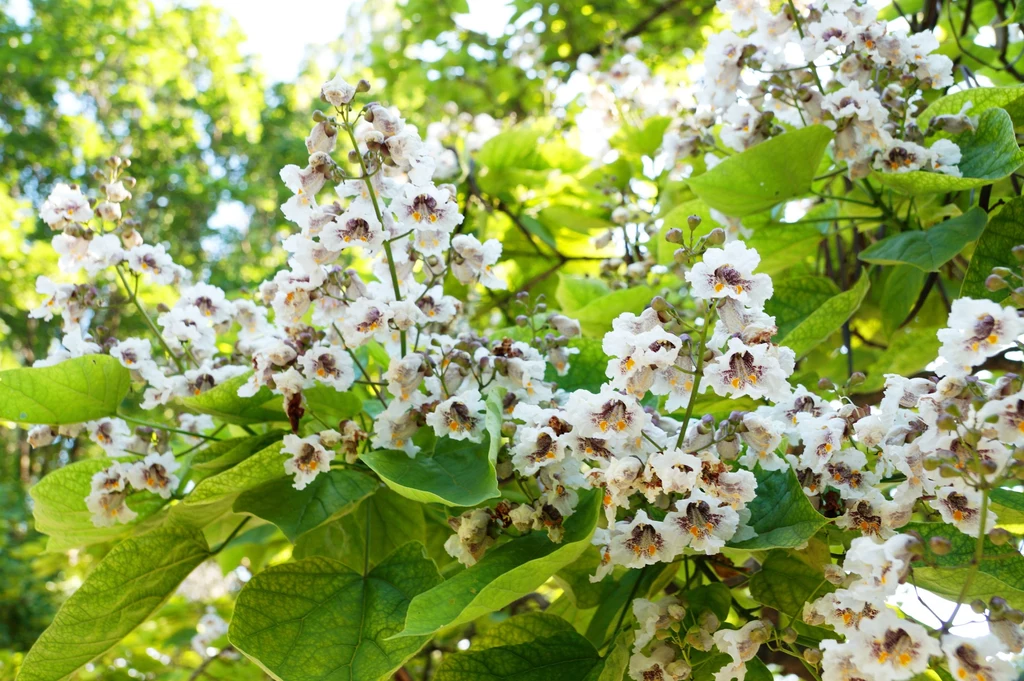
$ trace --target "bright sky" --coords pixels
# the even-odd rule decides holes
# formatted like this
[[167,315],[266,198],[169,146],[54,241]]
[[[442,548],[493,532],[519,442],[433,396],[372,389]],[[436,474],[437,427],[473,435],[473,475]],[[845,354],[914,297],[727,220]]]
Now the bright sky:
[[[318,0],[288,0],[288,11],[271,9],[270,3],[247,0],[207,0],[236,19],[248,37],[245,48],[248,53],[258,55],[264,71],[272,81],[287,81],[296,77],[306,46],[329,43],[344,33],[352,6],[363,4],[363,0],[337,0],[333,2]],[[513,11],[503,0],[469,0],[470,13],[456,16],[459,26],[494,35],[502,33]],[[369,4],[376,0],[365,0]]]

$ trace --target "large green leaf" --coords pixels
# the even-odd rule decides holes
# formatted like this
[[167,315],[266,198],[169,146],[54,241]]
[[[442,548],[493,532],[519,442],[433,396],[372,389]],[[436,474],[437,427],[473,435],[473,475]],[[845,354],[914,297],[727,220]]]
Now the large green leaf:
[[825,301],[779,341],[780,345],[788,346],[795,352],[798,360],[826,340],[851,318],[860,306],[870,286],[870,278],[865,271],[856,284],[850,289],[834,296]]
[[423,505],[407,499],[388,488],[381,487],[371,496],[363,500],[356,509],[301,536],[296,543],[293,554],[296,558],[323,556],[337,560],[356,570],[361,570],[367,560],[371,566],[378,564],[399,547],[410,542],[427,543],[427,526]]
[[896,374],[904,376],[912,376],[922,371],[936,356],[940,345],[936,335],[937,328],[911,328],[907,327],[894,333],[886,350],[879,355],[865,371],[868,380],[855,388],[855,392],[872,392],[883,388],[886,374]]
[[24,423],[56,425],[78,423],[115,415],[121,402],[130,389],[131,373],[114,358],[107,355],[89,355],[67,360],[48,367],[14,369],[0,372],[0,420]]
[[992,108],[981,113],[976,132],[966,132],[951,139],[960,146],[962,157],[959,166],[962,178],[937,172],[917,171],[902,173],[873,172],[872,177],[880,183],[906,194],[922,194],[954,192],[977,188],[1005,178],[1024,163],[1024,152],[1017,146],[1012,119],[1004,109]]
[[547,681],[555,679],[562,681],[583,681],[601,672],[602,660],[592,644],[573,630],[569,624],[556,616],[537,613],[514,617],[499,625],[489,634],[484,646],[478,648],[476,644],[468,651],[453,653],[445,656],[434,677],[435,681]]
[[545,380],[556,383],[558,387],[568,392],[582,389],[597,393],[606,380],[605,375],[608,359],[603,350],[601,339],[577,337],[570,340],[568,347],[578,349],[578,353],[571,356],[569,360],[570,366],[565,376],[558,376],[553,365],[547,364]]
[[191,470],[194,478],[201,479],[224,471],[238,464],[264,448],[281,441],[286,431],[280,430],[273,430],[265,434],[226,439],[214,442],[197,451],[191,460]]
[[360,501],[371,494],[379,487],[379,483],[370,475],[350,469],[333,469],[319,475],[302,490],[294,489],[292,476],[282,477],[241,493],[233,504],[234,512],[251,514],[274,524],[294,543],[298,537],[328,521],[354,509]]
[[918,125],[923,130],[927,129],[932,118],[941,115],[954,115],[959,113],[969,101],[971,105],[966,113],[970,116],[978,116],[981,112],[993,108],[1002,108],[1009,113],[1014,123],[1018,125],[1024,123],[1024,86],[1017,85],[1008,87],[970,88],[940,97],[927,107],[918,117]]
[[754,471],[757,481],[756,498],[748,505],[751,515],[750,525],[758,536],[729,545],[735,547],[750,550],[761,550],[777,548],[794,548],[802,546],[823,526],[829,521],[816,511],[807,499],[793,470],[789,468],[776,471],[764,471],[758,466]]
[[464,440],[453,440],[446,436],[438,439],[432,452],[422,451],[412,459],[403,451],[380,450],[362,454],[361,458],[387,485],[400,494],[412,500],[427,503],[435,502],[453,506],[474,506],[500,495],[497,485],[495,469],[488,456],[490,435],[486,435],[482,444]]
[[320,557],[271,567],[256,575],[242,590],[238,597],[228,635],[232,644],[276,678],[291,681],[374,681],[387,678],[420,648],[426,637],[392,638],[401,628],[410,599],[442,580],[420,544],[408,544],[395,552],[364,576],[337,561]]
[[175,523],[168,523],[149,532],[126,539],[112,549],[64,604],[49,627],[44,631],[26,657],[18,678],[22,681],[58,681],[112,648],[123,638],[152,615],[170,596],[189,573],[211,554],[200,530]]
[[580,323],[584,335],[591,337],[600,338],[606,332],[611,330],[613,320],[622,313],[627,312],[638,314],[647,306],[656,294],[655,290],[648,286],[642,285],[634,287],[619,289],[598,298],[592,300],[572,314]]
[[[770,223],[756,227],[751,237],[746,240],[749,247],[755,249],[762,258],[757,271],[771,275],[775,275],[814,256],[819,249],[823,236],[818,224],[810,222],[798,223]],[[814,217],[811,213],[806,218]]]
[[234,466],[201,481],[183,501],[187,505],[208,504],[226,498],[233,498],[239,494],[281,477],[284,473],[284,463],[287,457],[281,454],[282,443],[276,442],[244,459]]
[[[313,411],[317,417],[330,423],[352,418],[362,410],[362,400],[355,394],[351,392],[341,392],[330,386],[322,384],[318,384],[313,387],[303,391],[303,396],[309,409]],[[268,406],[276,411],[280,412],[280,404],[275,401]],[[281,420],[283,416],[279,413],[275,413],[273,420]]]
[[997,214],[991,217],[979,239],[961,287],[960,297],[986,298],[1001,302],[1009,294],[1009,289],[992,292],[986,288],[985,281],[994,267],[1017,268],[1019,264],[1010,250],[1014,247],[1024,243],[1024,197],[1018,197],[1003,205]]
[[802,614],[804,604],[834,590],[834,586],[825,579],[823,567],[828,558],[828,547],[818,541],[814,548],[803,551],[776,549],[768,553],[759,571],[752,576],[749,583],[751,597],[763,604],[799,620]]
[[[251,374],[245,374],[229,380],[199,395],[179,399],[182,406],[191,411],[211,415],[227,423],[242,424],[287,421],[279,399],[270,390],[264,386],[252,397],[239,397],[237,391],[248,379]],[[276,404],[268,405],[272,400]]]
[[600,500],[595,492],[582,493],[576,512],[565,521],[565,535],[561,544],[553,544],[545,533],[534,532],[489,550],[480,561],[438,586],[414,598],[409,610],[403,636],[414,636],[430,634],[447,625],[464,623],[501,608],[534,590],[560,569],[574,561],[585,550],[596,523]]
[[106,458],[79,461],[55,470],[47,475],[29,491],[33,500],[33,513],[37,529],[48,536],[47,551],[62,551],[76,547],[106,542],[118,539],[132,532],[138,524],[168,503],[158,496],[148,492],[133,492],[127,498],[127,506],[138,514],[138,518],[127,524],[118,524],[108,527],[96,527],[92,521],[92,512],[86,507],[85,498],[91,493],[91,477],[108,466],[113,460]]
[[819,276],[804,276],[785,279],[775,282],[773,296],[765,303],[765,312],[775,317],[779,338],[784,338],[803,321],[829,300],[840,293],[839,288],[830,278]]
[[988,215],[981,209],[976,207],[959,216],[948,220],[927,230],[907,231],[890,236],[872,245],[859,254],[859,259],[874,264],[892,265],[908,264],[927,272],[935,271],[958,254],[969,243],[978,239],[986,225]]
[[894,333],[908,317],[923,290],[928,274],[917,267],[910,265],[898,265],[889,269],[885,274],[885,279],[879,303],[884,330],[887,336],[892,337]]
[[[938,536],[948,540],[952,548],[946,555],[938,555],[929,551],[926,556],[927,561],[915,562],[913,571],[916,585],[947,598],[957,600],[972,568],[971,564],[976,546],[977,539],[961,532],[953,526],[943,523],[912,522],[903,528],[902,532],[919,532],[927,547],[930,538]],[[983,558],[962,599],[966,602],[979,598],[987,601],[994,596],[1000,596],[1016,608],[1024,608],[1024,558],[1012,542],[998,546],[985,538]]]
[[584,307],[589,303],[610,293],[609,287],[603,280],[592,277],[582,277],[570,276],[560,272],[559,279],[555,294],[555,298],[565,315],[574,316],[576,312]]
[[742,217],[766,210],[777,204],[802,195],[809,191],[820,161],[828,144],[832,138],[832,132],[823,125],[814,125],[785,133],[725,159],[712,169],[688,180],[689,187],[710,207],[732,216]]

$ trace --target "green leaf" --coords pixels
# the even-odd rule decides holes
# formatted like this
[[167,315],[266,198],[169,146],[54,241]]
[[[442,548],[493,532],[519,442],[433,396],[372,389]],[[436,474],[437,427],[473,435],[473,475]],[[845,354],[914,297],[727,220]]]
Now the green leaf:
[[319,475],[301,491],[293,488],[294,479],[290,476],[282,477],[244,492],[238,496],[233,505],[233,511],[237,513],[247,513],[263,519],[276,525],[293,544],[301,535],[321,525],[354,509],[358,502],[373,493],[380,485],[371,475],[348,469],[333,469]]
[[[373,566],[378,564],[398,548],[410,542],[426,543],[427,532],[423,506],[404,497],[385,487],[381,487],[371,496],[363,500],[356,509],[301,536],[296,543],[293,553],[294,558],[322,556],[338,560],[353,569],[361,571],[365,561]],[[368,546],[367,537],[371,538]]]
[[754,471],[757,481],[756,497],[748,506],[751,513],[750,525],[758,536],[729,546],[749,550],[761,550],[777,548],[796,548],[802,546],[823,526],[829,521],[816,511],[807,499],[793,470],[789,468],[776,471],[764,471],[758,465]]
[[570,276],[560,272],[558,285],[554,296],[564,314],[572,316],[589,303],[610,293],[609,287],[603,280],[592,277],[582,277]]
[[[474,641],[471,650],[446,655],[434,677],[435,681],[548,681],[555,678],[561,681],[583,681],[592,673],[601,671],[602,660],[592,644],[573,630],[571,626],[560,618],[542,613],[531,613],[510,618]],[[484,638],[484,645],[477,647],[479,638]]]
[[992,108],[981,113],[976,132],[966,132],[951,139],[961,148],[962,157],[959,167],[963,177],[956,177],[938,172],[915,171],[904,173],[893,173],[873,172],[871,176],[881,184],[906,194],[922,194],[956,192],[980,187],[1005,178],[1024,163],[1024,153],[1017,145],[1014,130],[1014,125],[1009,114],[1004,109]]
[[115,415],[120,404],[130,389],[131,373],[114,358],[107,355],[86,355],[46,367],[14,369],[0,372],[0,419],[21,423],[56,425],[78,423]]
[[248,436],[217,441],[198,451],[191,461],[191,471],[201,472],[200,479],[223,471],[236,465],[261,450],[276,442],[280,442],[286,432],[282,430],[274,430],[262,435]]
[[427,638],[392,638],[402,625],[410,599],[442,581],[436,569],[419,544],[407,544],[364,576],[337,561],[326,558],[312,558],[268,568],[249,581],[239,594],[227,637],[234,646],[276,678],[291,681],[349,681],[355,679],[373,681],[387,678],[419,650]]
[[[759,571],[752,576],[749,583],[751,597],[759,602],[795,619],[800,619],[804,604],[834,590],[834,586],[825,579],[823,569],[824,562],[820,558],[820,551],[799,551],[776,549],[768,553]],[[828,557],[828,549],[819,542]]]
[[995,489],[990,492],[990,508],[996,515],[998,525],[1018,534],[1024,529],[1024,493],[1006,489]]
[[762,258],[757,271],[773,276],[803,262],[817,253],[821,242],[824,238],[818,224],[808,222],[792,223],[771,223],[755,228],[751,237],[746,240],[749,247],[755,249]]
[[407,498],[424,503],[440,503],[453,506],[475,506],[485,501],[499,496],[495,468],[488,455],[490,435],[481,444],[465,440],[453,440],[446,436],[438,439],[432,452],[421,451],[414,459],[401,451],[381,450],[364,453],[360,458],[391,488]]
[[[926,557],[929,565],[924,562],[915,562],[913,571],[916,585],[942,596],[956,600],[972,569],[971,564],[978,539],[961,532],[953,526],[941,523],[911,522],[900,531],[906,533],[918,531],[926,547],[932,537],[943,537],[951,543],[952,549],[946,555],[937,555],[929,551]],[[1012,542],[998,547],[986,538],[984,542],[983,559],[963,598],[966,603],[978,598],[988,601],[994,596],[1001,596],[1014,608],[1024,608],[1024,558]]]
[[[264,386],[253,397],[239,397],[236,392],[248,379],[251,374],[243,374],[218,385],[211,389],[196,396],[182,398],[178,401],[185,408],[194,412],[211,415],[225,422],[235,424],[243,424],[285,421],[286,418],[280,403],[280,398],[276,398],[270,390]],[[272,407],[266,405],[270,401],[277,403]]]
[[227,497],[232,499],[240,493],[277,479],[283,475],[286,456],[281,454],[282,445],[279,441],[257,452],[234,466],[201,481],[184,500],[184,505],[209,504]]
[[911,265],[899,265],[888,270],[883,288],[880,303],[883,328],[887,336],[892,337],[894,333],[908,317],[922,292],[927,275],[923,270]]
[[937,328],[905,328],[894,333],[887,348],[866,370],[867,381],[856,388],[854,392],[870,392],[882,389],[885,381],[884,375],[893,373],[905,376],[912,376],[923,370],[937,355],[939,344],[936,334]]
[[712,217],[708,205],[698,199],[692,199],[675,206],[664,215],[663,224],[657,237],[648,242],[648,247],[655,252],[657,264],[670,265],[674,262],[674,253],[677,249],[678,245],[667,242],[665,236],[668,231],[674,228],[681,229],[688,240],[690,233],[688,222],[689,216],[696,216],[700,218],[701,222],[693,233],[695,237],[703,236],[720,224]]
[[472,650],[482,650],[490,648],[530,642],[538,638],[544,638],[561,633],[574,631],[572,625],[561,618],[537,611],[533,611],[511,617],[491,627],[482,630],[472,640]]
[[576,560],[586,547],[595,526],[600,505],[598,495],[591,492],[581,494],[576,512],[565,521],[565,535],[562,544],[553,544],[543,532],[533,532],[489,550],[480,561],[438,586],[414,598],[409,610],[403,636],[429,635],[444,626],[464,623],[501,608],[534,590],[560,569]]
[[111,464],[112,458],[99,458],[80,461],[52,471],[31,489],[30,494],[33,500],[33,513],[37,530],[48,535],[47,551],[63,551],[72,548],[116,540],[132,532],[137,525],[168,503],[158,496],[148,492],[132,492],[127,499],[127,506],[139,515],[136,519],[126,524],[119,523],[109,527],[96,527],[92,521],[92,512],[86,507],[85,498],[91,493],[91,477]]
[[604,659],[598,675],[593,669],[588,677],[596,681],[623,681],[628,666],[635,637],[635,633],[631,628],[620,633],[611,646]]
[[64,604],[49,627],[44,631],[26,657],[18,678],[22,681],[56,681],[64,678],[82,666],[111,649],[124,637],[148,618],[170,597],[184,578],[211,554],[199,529],[169,523],[149,532],[126,539],[112,549]]
[[638,314],[647,306],[656,294],[654,288],[644,285],[634,287],[619,289],[603,296],[592,300],[582,307],[576,310],[573,315],[580,323],[584,335],[597,338],[602,337],[605,332],[610,331],[612,322],[616,317],[625,312],[630,312]]
[[834,296],[825,301],[779,341],[780,345],[788,346],[795,352],[798,360],[826,340],[846,322],[850,319],[860,306],[870,286],[870,279],[867,272],[864,272],[856,284],[850,289]]
[[731,608],[732,600],[731,592],[727,586],[719,582],[716,582],[687,590],[682,594],[683,602],[686,608],[686,613],[684,621],[688,627],[699,624],[701,614],[709,610],[722,622],[726,621]]
[[518,218],[519,222],[524,226],[529,233],[538,238],[544,243],[557,252],[557,244],[554,236],[546,225],[537,219],[527,215],[520,215]]
[[826,126],[813,125],[777,136],[736,155],[726,158],[709,171],[688,180],[689,187],[710,207],[732,216],[742,217],[766,210],[780,203],[807,193],[824,152],[833,135]]
[[936,271],[960,252],[969,243],[978,239],[986,225],[988,215],[981,208],[975,207],[965,213],[926,230],[907,231],[890,236],[875,243],[860,253],[859,258],[866,262],[885,265],[909,264],[926,272]]
[[994,267],[1003,267],[1016,268],[1019,264],[1010,249],[1024,243],[1024,197],[1017,197],[1003,205],[997,214],[991,217],[979,239],[961,287],[960,297],[985,298],[1001,302],[1009,293],[1009,289],[992,292],[986,288],[985,281]]
[[606,380],[605,375],[608,359],[603,350],[602,340],[594,338],[586,338],[579,337],[569,340],[569,347],[578,349],[579,353],[571,356],[569,360],[569,369],[564,376],[558,376],[554,368],[550,363],[546,368],[545,380],[557,383],[558,387],[568,392],[582,389],[597,393]]
[[[316,413],[319,418],[329,422],[335,422],[352,418],[362,411],[362,400],[355,394],[351,392],[341,392],[328,385],[318,384],[302,392],[307,405]],[[279,401],[275,399],[272,405],[275,411],[274,420],[280,421],[282,418]]]
[[642,126],[635,126],[628,123],[622,126],[610,143],[616,148],[623,149],[641,156],[653,157],[661,146],[663,142],[665,132],[672,120],[669,116],[655,116],[645,120]]
[[775,283],[773,295],[765,304],[765,312],[775,317],[779,337],[784,338],[803,321],[833,297],[839,294],[840,290],[830,278],[819,276],[803,276],[780,280]]
[[[970,116],[977,116],[982,112],[992,108],[1001,108],[1007,111],[1016,125],[1024,123],[1024,86],[1017,85],[1008,87],[971,88],[943,96],[933,102],[918,116],[918,125],[923,130],[927,129],[932,118],[941,115],[958,114],[966,103],[970,101],[972,105],[966,113]],[[1018,10],[1024,6],[1018,2]]]
[[600,552],[596,546],[588,546],[577,559],[557,572],[554,578],[571,594],[576,606],[581,609],[587,609],[596,607],[606,600],[609,594],[615,587],[615,581],[607,579],[592,583],[589,578],[594,575],[601,562]]

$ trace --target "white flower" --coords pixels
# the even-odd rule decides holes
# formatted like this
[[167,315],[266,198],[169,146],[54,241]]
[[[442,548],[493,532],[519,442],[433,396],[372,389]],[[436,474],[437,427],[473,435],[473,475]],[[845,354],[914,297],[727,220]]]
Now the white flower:
[[63,229],[71,224],[87,222],[93,218],[93,212],[89,205],[88,200],[77,187],[73,188],[67,184],[59,183],[54,188],[42,206],[40,212],[40,217],[54,230]]
[[93,441],[97,443],[110,455],[120,455],[127,449],[132,438],[132,432],[126,422],[117,418],[105,418],[86,424]]
[[804,447],[799,459],[801,467],[808,468],[817,473],[821,473],[832,456],[840,451],[846,426],[846,421],[833,415],[816,417],[802,414],[797,416],[797,428]]
[[92,514],[92,523],[98,527],[108,527],[118,523],[129,523],[137,518],[137,513],[131,510],[126,503],[127,494],[123,491],[115,491],[113,492],[94,492],[87,496],[85,500],[87,508]]
[[715,676],[716,681],[727,681],[734,678],[742,681],[745,677],[745,663],[755,657],[760,647],[760,643],[753,635],[755,631],[759,632],[765,629],[765,623],[760,620],[754,620],[749,622],[740,629],[721,629],[714,634],[713,639],[717,648],[732,658],[732,663],[725,666]]
[[[982,498],[980,492],[963,484],[952,484],[935,490],[935,499],[929,501],[929,505],[940,513],[945,522],[953,525],[962,532],[976,538],[981,529],[981,506]],[[996,518],[990,507],[986,514],[984,532],[990,532],[995,525]]]
[[935,370],[941,376],[964,376],[975,366],[1013,345],[1015,341],[1024,331],[1024,324],[1018,316],[1015,308],[1002,306],[994,301],[960,298],[953,301],[946,328],[938,331],[937,335],[942,344],[939,350],[939,356],[946,361]]
[[459,212],[458,207],[451,199],[451,194],[447,191],[439,189],[432,184],[422,186],[406,185],[404,192],[390,204],[391,210],[396,214],[398,222],[404,231],[411,229],[425,229],[449,233],[464,220]]
[[28,443],[34,448],[46,446],[52,443],[59,434],[48,425],[37,425],[28,430],[27,437]]
[[284,464],[286,474],[295,476],[293,487],[297,490],[302,490],[322,472],[327,472],[336,452],[324,448],[317,435],[301,438],[296,435],[290,434],[284,435],[282,453],[291,456]]
[[174,263],[161,243],[154,246],[143,244],[130,249],[126,254],[129,268],[137,274],[146,274],[150,276],[154,283],[165,285],[173,284],[188,277],[184,270]]
[[390,337],[388,323],[394,314],[388,306],[367,298],[361,298],[350,305],[339,326],[342,333],[345,346],[351,348],[357,347],[372,339],[382,342],[387,342]]
[[1002,399],[987,402],[978,412],[978,421],[982,423],[986,434],[1007,444],[1017,444],[1024,440],[1024,393],[1018,393]]
[[756,250],[749,248],[741,241],[728,242],[723,248],[713,248],[706,251],[701,262],[695,264],[685,277],[692,287],[691,293],[695,297],[708,300],[724,298],[733,298],[746,305],[759,309],[763,307],[765,301],[772,296],[773,290],[771,279],[767,274],[754,274],[753,271],[758,265],[761,259]]
[[36,281],[36,291],[44,297],[42,303],[37,307],[31,310],[29,314],[30,317],[50,321],[55,313],[61,311],[75,292],[75,286],[71,284],[57,284],[46,276],[40,275]]
[[928,631],[920,625],[906,620],[898,619],[892,611],[887,611],[886,615],[862,623],[863,642],[858,645],[855,657],[861,667],[870,674],[880,679],[899,681],[910,678],[926,670],[929,665],[929,657],[940,655],[939,643],[928,635]]
[[557,433],[551,428],[547,426],[541,427],[522,426],[517,431],[516,436],[517,442],[513,449],[512,463],[518,471],[525,475],[535,475],[542,467],[561,461],[565,455],[565,446]]
[[605,383],[597,395],[583,390],[577,390],[570,397],[565,408],[567,419],[574,427],[573,436],[577,438],[599,438],[615,445],[638,448],[642,440],[643,429],[650,421],[650,415],[646,415],[636,398],[617,392]]
[[374,448],[404,451],[408,456],[413,457],[417,454],[418,448],[413,441],[413,437],[418,429],[415,411],[409,409],[409,405],[398,400],[393,400],[382,413],[378,415],[374,423],[375,427],[371,443]]
[[339,251],[355,246],[361,246],[369,256],[376,254],[382,246],[385,236],[383,227],[370,202],[358,200],[351,203],[348,209],[322,230],[319,241],[326,247],[334,251]]
[[736,398],[746,395],[755,399],[766,398],[776,401],[785,399],[789,392],[788,378],[793,371],[794,353],[787,348],[777,348],[768,344],[747,346],[739,338],[730,338],[726,353],[705,366],[704,377],[718,395]]
[[293,194],[282,207],[282,211],[286,218],[303,228],[307,228],[310,219],[317,206],[315,197],[324,184],[325,178],[323,174],[309,167],[300,169],[297,165],[286,165],[280,172],[280,177],[287,187]]
[[676,656],[675,652],[671,647],[664,645],[659,645],[651,651],[650,657],[637,652],[632,653],[629,662],[629,676],[635,681],[674,681],[677,677],[667,671],[668,666],[672,664]]
[[680,542],[696,551],[712,555],[718,553],[729,539],[735,534],[739,521],[739,517],[736,511],[728,505],[721,505],[719,500],[696,489],[691,492],[689,497],[676,503],[676,511],[666,515],[665,524],[672,527]]
[[970,639],[946,633],[941,640],[941,647],[946,656],[952,677],[957,680],[968,679],[972,681],[1012,681],[1018,678],[1018,672],[1011,663],[998,656],[1007,652],[998,638],[990,634],[985,636]]
[[352,385],[355,379],[355,370],[351,357],[341,348],[333,347],[320,343],[315,343],[308,351],[298,358],[298,363],[306,378],[327,384],[342,392],[348,390]]
[[426,416],[426,424],[432,427],[438,437],[447,436],[454,440],[462,440],[466,439],[476,442],[482,441],[484,430],[484,418],[482,413],[485,409],[485,405],[478,390],[472,389],[460,393],[438,404],[434,411]]
[[700,459],[679,449],[671,449],[652,454],[647,463],[648,468],[655,473],[660,482],[662,490],[667,493],[686,493],[692,490],[696,485],[702,466]]
[[[197,434],[201,434],[214,428],[215,424],[211,416],[204,414],[195,415],[197,414],[182,413],[178,417],[180,429]],[[184,440],[190,444],[196,444],[201,441],[201,438],[189,436],[185,436]]]
[[452,239],[451,244],[453,251],[453,257],[451,263],[451,271],[457,280],[464,284],[471,284],[478,281],[485,287],[493,289],[507,289],[507,284],[495,275],[492,269],[500,257],[502,249],[501,243],[495,239],[491,239],[482,244],[474,236],[461,234]]
[[231,302],[227,301],[223,290],[218,287],[203,283],[198,283],[182,290],[178,306],[193,305],[214,325],[221,324],[231,320],[235,312],[234,306]]
[[175,459],[173,452],[169,451],[163,454],[155,453],[148,454],[143,460],[128,467],[127,476],[133,487],[140,490],[147,490],[156,494],[165,499],[169,499],[179,485],[179,478],[174,474],[180,466]]
[[650,519],[643,509],[637,511],[633,520],[615,523],[610,542],[611,559],[614,563],[630,568],[638,568],[660,562],[669,562],[678,554],[682,546],[664,522]]
[[961,160],[961,151],[958,145],[947,139],[940,139],[933,143],[929,150],[932,155],[932,169],[936,171],[958,177],[963,176],[958,166]]
[[786,461],[779,457],[776,451],[782,441],[784,424],[780,424],[774,419],[769,417],[767,412],[760,408],[756,411],[745,414],[743,418],[744,431],[740,433],[740,438],[746,445],[745,453],[739,458],[740,463],[752,471],[756,465],[760,465],[763,470],[770,471],[779,470],[788,466]]
[[321,87],[321,98],[335,107],[341,107],[350,103],[353,99],[357,91],[356,87],[346,82],[339,73],[332,79],[324,83]]

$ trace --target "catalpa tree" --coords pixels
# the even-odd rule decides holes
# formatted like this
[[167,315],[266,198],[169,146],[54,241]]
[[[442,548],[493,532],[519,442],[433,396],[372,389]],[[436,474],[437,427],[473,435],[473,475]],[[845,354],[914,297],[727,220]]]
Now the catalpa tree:
[[[60,329],[45,359],[0,375],[0,416],[25,425],[32,448],[91,442],[94,453],[44,475],[32,489],[34,520],[53,552],[108,547],[19,665],[23,681],[130,670],[135,678],[221,678],[650,681],[762,681],[787,674],[818,681],[1011,680],[1024,644],[1024,563],[1017,534],[1024,511],[1024,392],[1019,371],[1024,333],[1024,204],[1015,173],[1024,161],[1014,130],[1024,123],[1024,88],[984,86],[966,67],[959,82],[934,30],[887,21],[859,0],[775,4],[719,0],[731,28],[709,35],[694,86],[677,87],[647,66],[636,37],[577,65],[584,91],[574,120],[587,155],[553,127],[457,117],[420,131],[374,94],[374,84],[341,74],[323,84],[303,153],[283,169],[286,265],[250,292],[223,290],[178,264],[132,215],[133,190],[145,180],[127,158],[111,157],[89,185],[57,184],[40,208],[61,272],[39,277],[33,317]],[[149,625],[215,561],[238,581],[207,610],[195,609],[189,665],[171,664],[156,644],[149,667],[121,655],[122,640]],[[130,313],[143,335],[121,335],[116,322]]]

